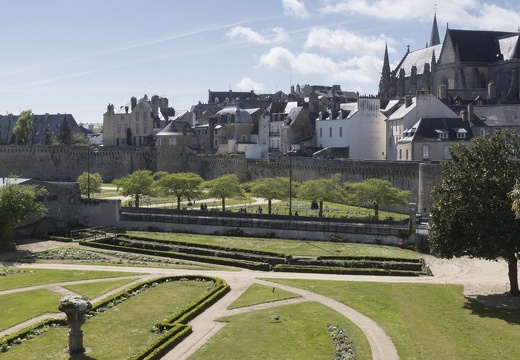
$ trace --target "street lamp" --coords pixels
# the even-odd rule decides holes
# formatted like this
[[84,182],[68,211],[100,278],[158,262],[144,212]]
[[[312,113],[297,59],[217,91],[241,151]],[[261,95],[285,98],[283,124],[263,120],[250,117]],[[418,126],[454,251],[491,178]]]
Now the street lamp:
[[97,154],[98,150],[96,147],[92,146],[90,146],[87,151],[87,198],[91,199],[90,198],[90,150],[93,149],[94,154]]
[[289,216],[292,216],[292,159],[292,155],[296,153],[296,152],[292,150],[286,153],[289,159]]

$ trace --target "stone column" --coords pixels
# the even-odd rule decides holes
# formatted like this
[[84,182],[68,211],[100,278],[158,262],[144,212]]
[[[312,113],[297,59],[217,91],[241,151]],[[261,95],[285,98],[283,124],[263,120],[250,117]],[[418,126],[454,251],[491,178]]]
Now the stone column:
[[85,352],[85,349],[83,345],[83,332],[80,326],[86,322],[85,313],[93,307],[90,302],[78,296],[66,296],[59,300],[61,301],[58,309],[67,315],[66,321],[70,328],[69,335],[69,344],[68,348],[69,354],[80,354]]

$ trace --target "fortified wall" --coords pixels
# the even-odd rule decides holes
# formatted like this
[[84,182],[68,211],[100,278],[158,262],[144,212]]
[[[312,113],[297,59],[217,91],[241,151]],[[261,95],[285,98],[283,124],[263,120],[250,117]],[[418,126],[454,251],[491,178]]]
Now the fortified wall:
[[92,148],[85,146],[68,147],[64,146],[0,146],[0,177],[5,177],[13,173],[24,178],[31,178],[49,181],[76,181],[77,177],[89,169],[91,173],[100,173],[104,181],[109,181],[129,174],[134,171],[144,169],[156,171],[156,152],[154,148],[144,147],[140,148],[122,147],[97,147],[97,152]]
[[[206,180],[214,179],[222,175],[233,173],[237,175],[241,181],[249,181],[264,177],[289,177],[298,182],[325,177],[339,173],[343,182],[358,182],[372,177],[390,181],[395,186],[412,192],[411,202],[417,204],[416,211],[425,214],[430,203],[430,192],[433,185],[438,181],[440,174],[440,164],[402,161],[372,161],[345,159],[318,159],[298,157],[269,159],[270,160],[248,160],[241,156],[190,156],[185,159],[185,171],[197,173]],[[127,175],[134,171],[145,169],[153,172],[163,170],[157,168],[157,156],[156,149],[151,147],[99,147],[96,154],[91,147],[28,146],[0,146],[0,177],[16,174],[22,177],[51,181],[73,181],[89,167],[91,173],[99,172],[104,181],[110,181]]]

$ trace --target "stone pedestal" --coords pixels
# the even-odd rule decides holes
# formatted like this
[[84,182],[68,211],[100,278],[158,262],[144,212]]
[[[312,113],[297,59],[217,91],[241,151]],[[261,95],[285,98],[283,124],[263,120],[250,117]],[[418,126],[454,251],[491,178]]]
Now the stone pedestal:
[[92,306],[90,302],[79,297],[75,296],[66,296],[60,300],[59,310],[63,312],[67,315],[66,321],[70,328],[69,335],[69,343],[68,350],[70,354],[80,354],[85,352],[85,349],[83,345],[83,333],[81,326],[86,322],[85,314]]

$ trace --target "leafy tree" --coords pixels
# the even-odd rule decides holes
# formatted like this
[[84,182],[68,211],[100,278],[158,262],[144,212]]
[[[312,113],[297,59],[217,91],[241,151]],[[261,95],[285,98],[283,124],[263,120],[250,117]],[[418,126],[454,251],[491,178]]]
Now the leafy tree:
[[64,145],[69,146],[72,144],[73,137],[72,130],[68,121],[66,115],[65,115],[62,122],[60,124],[58,131],[57,138],[58,142]]
[[434,187],[432,191],[433,202],[430,209],[430,220],[429,241],[431,249],[443,257],[450,258],[458,256],[467,256],[493,260],[504,258],[508,264],[508,273],[512,295],[520,295],[518,284],[517,263],[516,255],[520,250],[520,238],[519,225],[511,208],[516,203],[511,201],[510,194],[520,176],[520,167],[517,163],[520,159],[520,136],[513,132],[506,132],[502,135],[497,132],[490,136],[481,136],[473,138],[469,148],[461,143],[450,147],[451,161],[442,162],[442,175],[440,180]]
[[52,143],[52,134],[48,125],[45,127],[44,140],[44,145],[51,145]]
[[84,195],[86,194],[89,195],[93,193],[101,193],[101,186],[103,182],[100,173],[90,173],[90,177],[87,172],[83,172],[77,179],[80,189],[81,194]]
[[344,199],[345,195],[345,191],[340,183],[340,174],[335,174],[328,178],[324,178],[313,180],[304,181],[297,191],[297,197],[307,199],[319,204],[319,217],[323,216],[323,201],[338,202]]
[[225,211],[225,200],[228,198],[241,198],[245,196],[245,193],[243,189],[240,185],[238,178],[235,174],[228,174],[212,180],[205,182],[201,184],[202,189],[207,189],[207,196],[214,198],[221,199],[222,207],[222,211]]
[[47,210],[42,202],[36,201],[37,197],[42,196],[48,192],[45,189],[34,185],[22,185],[8,179],[6,185],[0,187],[0,251],[12,247],[11,241],[14,239],[15,229],[18,224],[25,222],[31,217],[39,218],[44,215]]
[[154,180],[151,171],[147,170],[141,170],[133,172],[129,175],[113,181],[119,191],[121,188],[123,196],[131,196],[134,198],[136,207],[139,207],[141,197],[147,195],[153,195],[153,186]]
[[367,179],[361,182],[351,183],[346,183],[345,187],[347,191],[347,197],[346,199],[349,204],[374,206],[375,211],[374,216],[377,220],[379,217],[379,205],[407,205],[412,193],[406,190],[401,190],[393,186],[390,181],[373,178],[371,179]]
[[168,195],[174,195],[177,199],[177,209],[180,209],[182,196],[190,199],[198,197],[200,193],[199,187],[204,180],[197,174],[189,172],[187,173],[178,173],[161,175],[155,184],[159,190],[161,192]]
[[31,110],[25,110],[21,112],[21,113],[13,129],[13,132],[17,138],[21,142],[25,145],[29,139],[32,133],[33,129],[33,118],[32,120],[33,115]]
[[[272,214],[272,200],[277,199],[281,200],[289,198],[289,190],[290,182],[288,177],[279,177],[277,178],[260,178],[256,180],[249,183],[248,184],[249,187],[253,196],[264,198],[268,201],[268,214]],[[294,181],[293,186],[294,188]]]

